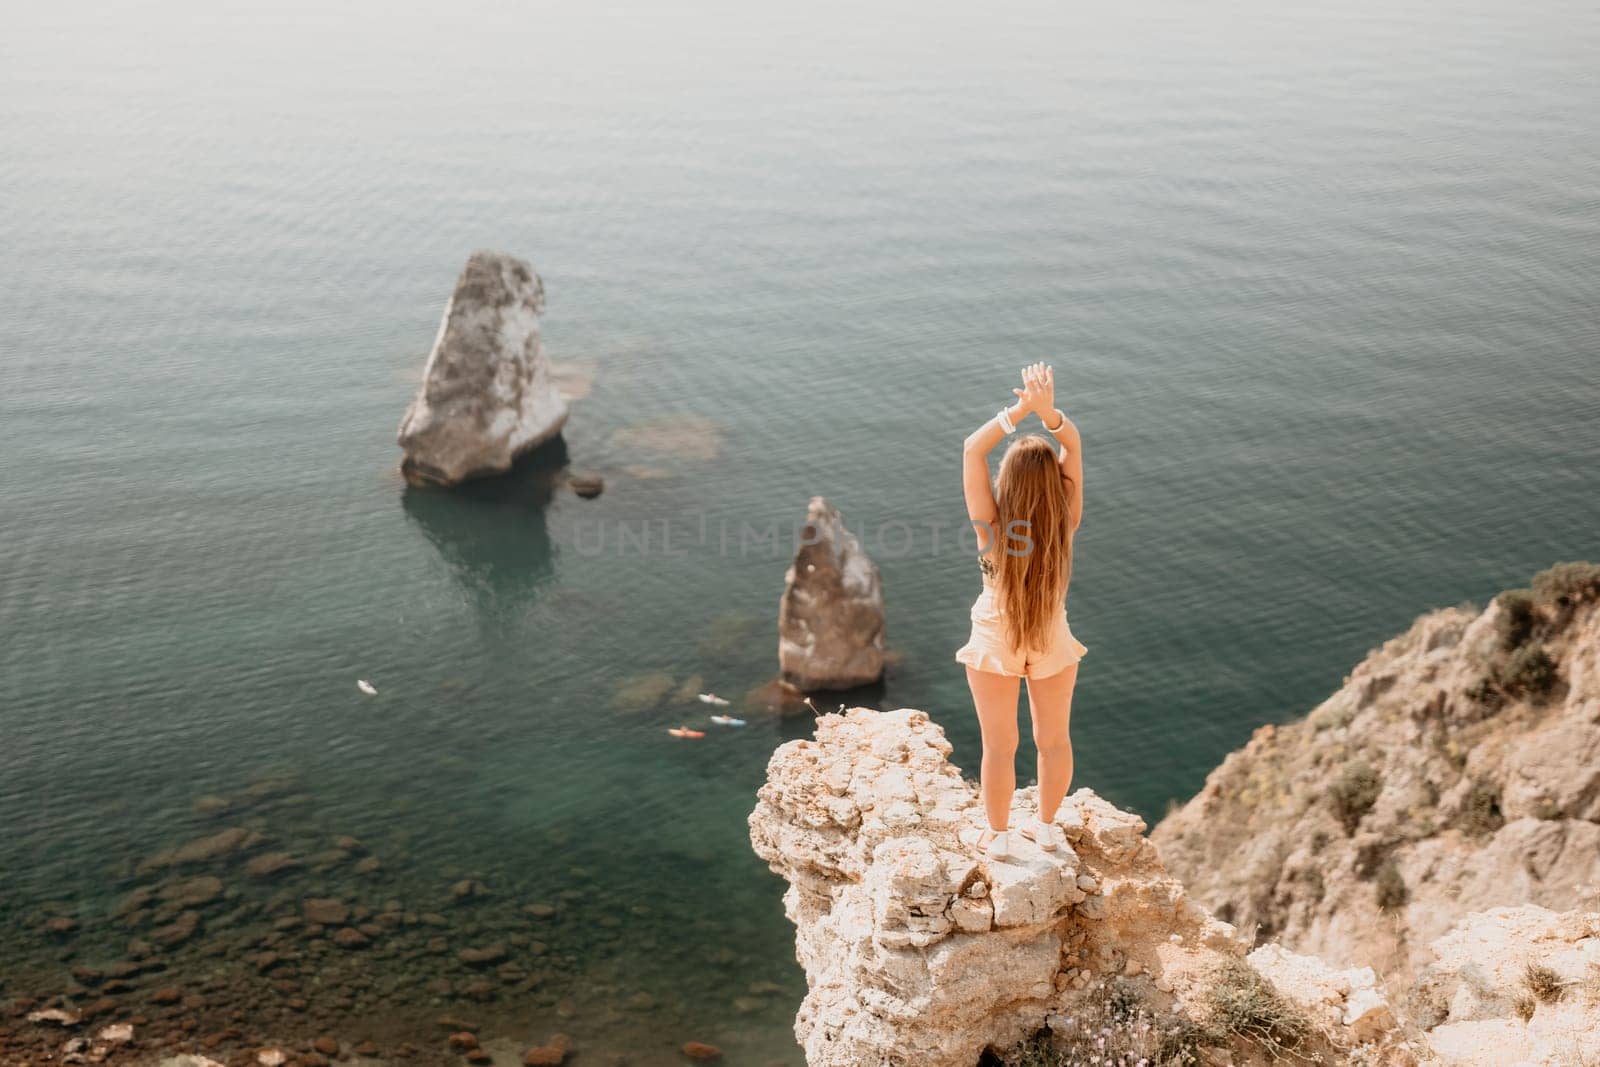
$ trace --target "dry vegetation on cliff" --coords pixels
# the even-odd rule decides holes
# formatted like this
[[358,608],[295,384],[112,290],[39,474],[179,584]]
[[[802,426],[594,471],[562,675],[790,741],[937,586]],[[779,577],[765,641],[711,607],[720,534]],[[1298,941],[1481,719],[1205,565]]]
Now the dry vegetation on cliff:
[[1568,562],[1536,575],[1529,588],[1500,594],[1482,613],[1463,606],[1425,614],[1405,633],[1373,651],[1337,692],[1297,723],[1265,726],[1209,776],[1200,794],[1168,815],[1151,834],[1168,866],[1201,901],[1240,929],[1340,964],[1377,967],[1400,1006],[1425,1028],[1448,1021],[1482,1022],[1485,1013],[1521,1027],[1548,1011],[1550,982],[1498,979],[1504,988],[1474,992],[1470,1003],[1438,1004],[1440,953],[1470,929],[1495,930],[1508,919],[1473,915],[1502,906],[1540,905],[1584,926],[1600,880],[1600,566]]

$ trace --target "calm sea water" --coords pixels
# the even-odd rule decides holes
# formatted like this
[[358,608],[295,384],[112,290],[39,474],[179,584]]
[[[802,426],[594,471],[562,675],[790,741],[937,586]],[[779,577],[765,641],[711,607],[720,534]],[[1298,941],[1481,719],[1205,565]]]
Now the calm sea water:
[[[274,795],[234,810],[298,854],[335,833],[359,836],[384,867],[333,891],[433,908],[456,878],[479,877],[504,901],[561,900],[572,918],[550,939],[563,966],[537,991],[500,997],[509,1018],[604,1032],[641,1017],[640,1049],[709,1039],[760,1062],[796,1062],[789,1022],[802,987],[775,881],[749,853],[744,822],[772,748],[808,728],[751,711],[749,727],[681,743],[663,730],[707,710],[661,690],[687,684],[735,697],[772,676],[787,541],[740,545],[739,525],[793,524],[816,492],[837,503],[882,565],[896,665],[876,703],[927,708],[975,768],[977,732],[956,664],[978,572],[949,534],[962,519],[957,445],[1007,397],[1016,367],[1043,358],[1086,441],[1087,505],[1071,602],[1074,630],[1089,647],[1075,711],[1079,781],[1154,818],[1262,723],[1303,714],[1369,649],[1430,607],[1486,597],[1556,560],[1600,556],[1600,80],[1600,12],[1589,2],[1058,5],[694,5],[84,4],[72,0],[11,12],[0,50],[0,971],[47,956],[37,929],[51,909],[80,916],[89,940],[139,858],[222,825],[193,811],[197,796]],[[608,476],[600,500],[545,495],[534,471],[449,494],[405,491],[393,437],[458,269],[477,246],[526,256],[547,281],[549,352],[592,386],[565,433],[572,464]],[[619,539],[646,527],[673,530],[672,553]],[[616,1004],[641,992],[655,1007],[619,1016]]]

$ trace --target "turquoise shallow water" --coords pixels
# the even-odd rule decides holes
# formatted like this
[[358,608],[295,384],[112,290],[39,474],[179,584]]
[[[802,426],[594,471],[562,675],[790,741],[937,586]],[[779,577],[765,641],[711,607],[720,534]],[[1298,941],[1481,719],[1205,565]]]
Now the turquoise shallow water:
[[[971,9],[908,4],[591,6],[50,5],[11,15],[0,51],[0,843],[0,963],[47,958],[36,931],[51,908],[96,924],[139,858],[215,827],[193,801],[272,779],[288,798],[242,814],[297,852],[340,832],[360,836],[384,867],[341,891],[428,908],[469,875],[519,902],[567,897],[558,971],[539,991],[501,995],[497,1011],[544,1020],[563,995],[652,996],[651,1041],[699,1036],[781,1062],[800,985],[775,881],[749,853],[743,823],[772,747],[806,728],[755,714],[745,730],[674,743],[663,728],[704,714],[700,704],[618,702],[617,689],[650,674],[736,696],[772,675],[785,544],[738,547],[739,525],[793,524],[814,492],[833,499],[881,562],[898,662],[877,702],[929,709],[973,767],[977,734],[955,664],[978,574],[947,533],[961,521],[957,443],[1005,398],[1017,365],[1046,358],[1086,439],[1088,504],[1072,596],[1073,630],[1090,647],[1075,708],[1079,781],[1154,818],[1262,723],[1304,713],[1369,649],[1429,607],[1488,596],[1558,559],[1597,556],[1600,459],[1600,85],[1592,72],[1600,21],[1592,4],[1477,1],[1447,12],[1423,3]],[[460,263],[480,245],[526,255],[547,281],[551,355],[594,379],[565,436],[573,463],[609,476],[599,501],[543,494],[536,471],[448,495],[404,491],[393,436]],[[671,529],[682,555],[618,542],[646,526]],[[764,1007],[731,1002],[765,982]]]

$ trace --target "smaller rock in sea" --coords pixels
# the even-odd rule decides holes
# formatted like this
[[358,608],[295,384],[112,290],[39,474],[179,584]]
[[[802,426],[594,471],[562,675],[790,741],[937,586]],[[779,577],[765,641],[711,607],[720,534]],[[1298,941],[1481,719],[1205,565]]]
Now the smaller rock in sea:
[[824,497],[816,496],[809,501],[804,530],[793,561],[786,574],[784,591],[780,602],[778,655],[781,677],[802,690],[846,689],[878,682],[884,674],[885,618],[884,599],[879,571],[839,513]]
[[599,496],[604,488],[604,481],[601,476],[593,474],[575,474],[568,477],[567,484],[580,498],[591,499]]

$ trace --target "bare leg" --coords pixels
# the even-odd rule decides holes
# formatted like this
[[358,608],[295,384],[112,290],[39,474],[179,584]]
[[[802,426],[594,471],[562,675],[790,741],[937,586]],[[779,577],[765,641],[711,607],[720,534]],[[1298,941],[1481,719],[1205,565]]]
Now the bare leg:
[[1074,664],[1061,672],[1046,679],[1029,679],[1028,686],[1033,735],[1038,752],[1038,813],[1041,820],[1053,823],[1059,807],[1070,787],[1074,768],[1074,759],[1069,733],[1071,706],[1078,666]]
[[967,675],[980,723],[983,750],[981,763],[980,788],[990,828],[997,831],[1007,829],[1012,796],[1015,790],[1015,758],[1019,740],[1017,713],[1020,686],[1018,677],[982,671],[968,666]]

